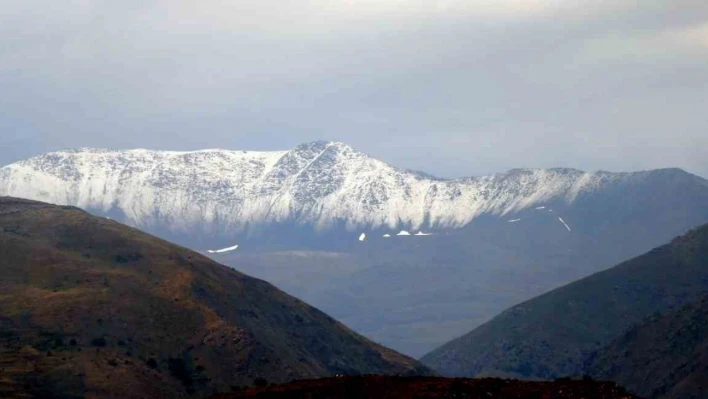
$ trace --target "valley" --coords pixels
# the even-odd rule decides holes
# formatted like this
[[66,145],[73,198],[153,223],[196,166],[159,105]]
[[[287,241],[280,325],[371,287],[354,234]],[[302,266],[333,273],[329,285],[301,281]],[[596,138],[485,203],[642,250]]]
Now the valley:
[[648,251],[695,226],[708,222],[708,181],[675,168],[632,173],[584,172],[571,169],[532,170],[518,169],[496,175],[452,180],[436,179],[425,174],[398,169],[337,142],[311,142],[286,151],[266,152],[210,150],[192,152],[80,150],[51,153],[0,168],[0,193],[82,207],[96,215],[119,221],[204,253],[219,262],[268,281],[322,309],[376,341],[416,358],[480,325],[508,307]]
[[0,399],[236,399],[241,398],[368,399],[708,399],[708,101],[708,1],[369,0],[105,1],[0,0]]

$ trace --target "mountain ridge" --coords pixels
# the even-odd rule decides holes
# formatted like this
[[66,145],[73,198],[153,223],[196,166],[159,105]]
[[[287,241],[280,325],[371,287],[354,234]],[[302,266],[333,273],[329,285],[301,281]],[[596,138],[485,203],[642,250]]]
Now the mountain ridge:
[[240,151],[213,149],[192,151],[116,150],[84,148],[48,153],[0,168],[0,194],[38,200],[63,205],[73,205],[121,218],[129,224],[148,230],[158,228],[179,233],[198,232],[225,236],[258,231],[260,227],[272,224],[287,224],[309,227],[318,232],[342,228],[348,231],[407,228],[412,229],[453,229],[463,227],[483,215],[506,216],[524,209],[553,202],[571,204],[580,196],[626,182],[639,181],[656,173],[674,173],[702,180],[708,188],[708,181],[678,169],[637,172],[585,172],[569,168],[535,169],[513,169],[505,173],[456,179],[443,179],[394,167],[338,142],[319,141],[300,145],[288,151]]

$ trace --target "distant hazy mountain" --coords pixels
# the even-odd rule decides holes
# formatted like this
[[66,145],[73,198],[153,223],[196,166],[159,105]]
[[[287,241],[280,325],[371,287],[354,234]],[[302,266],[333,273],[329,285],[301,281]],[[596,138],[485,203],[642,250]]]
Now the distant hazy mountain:
[[[587,373],[588,361],[593,352],[621,336],[625,331],[655,312],[664,312],[693,301],[708,290],[708,225],[705,225],[645,254],[610,269],[557,289],[511,308],[464,336],[446,344],[423,357],[423,361],[443,374],[459,376],[474,376],[489,375],[544,378],[572,375],[579,376]],[[604,362],[600,370],[609,371],[612,376],[632,375],[629,379],[619,378],[629,387],[644,383],[636,379],[643,373],[650,376],[656,365],[640,365],[641,355],[662,363],[660,351],[689,343],[689,337],[684,337],[687,341],[675,340],[657,346],[657,353],[647,354],[650,348],[643,346],[644,353],[633,358],[631,346],[647,344],[643,337],[641,344],[626,343],[628,353],[621,352],[620,344],[613,344],[613,353],[618,359],[618,366],[632,364],[633,369],[624,372],[611,368],[612,360]],[[694,326],[687,324],[682,328],[657,334],[680,336],[682,334],[692,334]],[[667,358],[664,372],[676,365]],[[680,360],[681,353],[677,352],[673,360]],[[664,374],[662,382],[666,382],[669,374]],[[646,383],[647,389],[657,381]]]
[[268,284],[218,264],[201,255],[110,220],[92,216],[78,209],[0,197],[0,397],[76,398],[80,397],[173,398],[189,396],[203,397],[231,391],[231,387],[251,385],[258,379],[274,382],[348,374],[426,374],[430,371],[416,361],[369,341],[328,316]]
[[590,375],[605,380],[607,379],[620,382],[637,394],[647,398],[708,398],[708,298],[703,298],[663,315],[653,315],[635,328],[631,329],[592,357],[587,368]]
[[448,180],[399,169],[357,152],[341,143],[314,142],[281,153],[214,150],[192,152],[81,150],[51,153],[0,168],[0,194],[78,206],[93,213],[112,218],[213,256],[220,262],[269,281],[323,309],[371,338],[416,357],[480,325],[507,307],[640,254],[708,220],[708,181],[675,168],[632,173],[586,172],[570,169],[533,170],[519,169],[490,176]]

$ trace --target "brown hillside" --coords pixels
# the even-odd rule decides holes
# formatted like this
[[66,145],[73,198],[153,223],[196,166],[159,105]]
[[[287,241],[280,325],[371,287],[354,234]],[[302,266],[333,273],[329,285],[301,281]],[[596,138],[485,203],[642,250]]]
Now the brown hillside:
[[78,209],[9,198],[0,198],[0,397],[114,397],[139,398],[206,396],[253,384],[258,378],[272,383],[342,374],[421,374],[429,371],[414,360],[372,343],[321,312],[266,283],[216,263],[196,253],[115,222],[90,215]]
[[338,398],[398,399],[449,398],[484,399],[494,398],[503,399],[515,398],[520,399],[630,399],[635,397],[611,382],[559,380],[550,382],[539,382],[493,379],[455,379],[428,377],[403,377],[362,376],[358,377],[327,378],[319,380],[301,381],[275,386],[250,389],[242,392],[220,395],[213,399],[242,399],[251,398],[268,399],[291,398],[314,399]]

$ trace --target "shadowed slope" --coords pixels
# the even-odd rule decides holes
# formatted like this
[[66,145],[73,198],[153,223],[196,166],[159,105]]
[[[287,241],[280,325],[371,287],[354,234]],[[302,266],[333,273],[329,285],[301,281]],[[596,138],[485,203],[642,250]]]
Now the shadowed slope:
[[230,390],[231,386],[250,385],[257,377],[275,382],[340,374],[380,373],[385,374],[427,373],[426,369],[413,360],[368,341],[326,315],[263,281],[246,276],[198,254],[110,220],[95,217],[75,208],[54,206],[23,200],[0,198],[0,370],[0,394],[8,396],[24,391],[39,395],[110,397],[200,396]]
[[664,312],[691,302],[708,289],[708,225],[705,225],[643,255],[515,306],[464,336],[448,343],[423,357],[424,362],[444,374],[458,376],[495,375],[550,378],[561,376],[582,374],[586,357],[590,354],[654,312]]
[[592,375],[620,382],[635,393],[648,398],[708,398],[708,298],[705,298],[663,315],[654,315],[601,350],[594,356],[588,369]]

